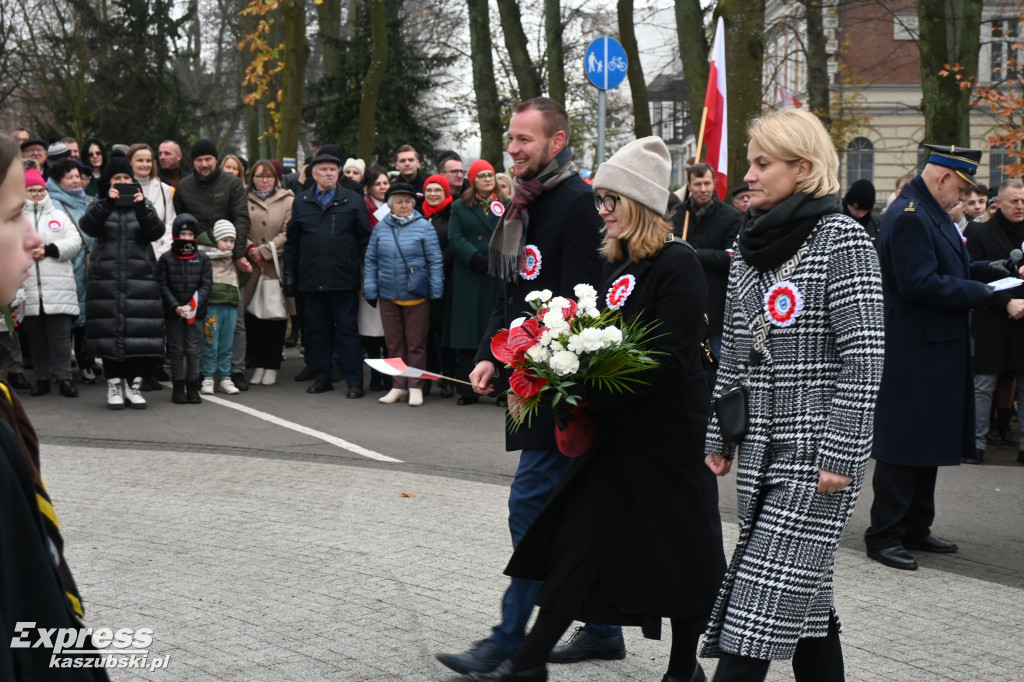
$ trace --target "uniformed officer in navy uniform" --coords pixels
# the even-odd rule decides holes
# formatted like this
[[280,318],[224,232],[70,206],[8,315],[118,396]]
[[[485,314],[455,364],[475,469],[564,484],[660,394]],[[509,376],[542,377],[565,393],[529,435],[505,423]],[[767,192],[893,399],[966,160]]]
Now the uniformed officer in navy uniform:
[[957,552],[957,544],[936,536],[930,529],[935,515],[934,492],[938,466],[959,465],[962,457],[974,456],[974,394],[971,361],[969,313],[992,297],[991,281],[1009,275],[1008,261],[970,261],[962,238],[948,213],[972,187],[981,152],[973,149],[924,145],[931,152],[923,172],[907,185],[885,213],[877,244],[882,273],[885,314],[885,361],[876,414],[872,457],[876,460],[873,481],[874,498],[869,527],[865,535],[868,556],[895,569],[916,570],[917,562],[907,549],[943,553]]

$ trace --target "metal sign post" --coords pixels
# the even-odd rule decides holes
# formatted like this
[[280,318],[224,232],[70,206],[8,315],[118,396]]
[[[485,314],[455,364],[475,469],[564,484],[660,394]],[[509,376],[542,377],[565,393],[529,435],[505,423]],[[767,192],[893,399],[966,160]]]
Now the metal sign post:
[[606,133],[606,91],[618,87],[626,76],[628,61],[624,48],[616,39],[605,36],[595,40],[589,45],[584,57],[584,66],[590,82],[599,89],[598,108],[598,133],[597,166],[603,163],[605,155]]

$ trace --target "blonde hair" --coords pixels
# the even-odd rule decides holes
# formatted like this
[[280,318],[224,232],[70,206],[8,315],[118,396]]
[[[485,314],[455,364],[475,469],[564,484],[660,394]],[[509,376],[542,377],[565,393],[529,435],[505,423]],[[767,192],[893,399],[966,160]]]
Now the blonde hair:
[[[234,162],[237,166],[240,179],[245,183],[246,169],[240,158],[236,155],[227,153],[221,161],[219,167],[222,171],[224,170],[224,166],[229,160]],[[230,171],[224,171],[233,175],[235,174]],[[276,176],[276,169],[275,174]]]
[[[663,215],[625,196],[620,196],[622,224],[626,226],[619,238],[611,238],[607,236],[606,228],[602,228],[604,236],[600,252],[605,259],[612,263],[623,261],[627,256],[636,261],[641,261],[653,255],[672,239],[672,228]],[[628,240],[628,253],[623,247],[623,240]]]
[[748,137],[770,155],[789,163],[805,159],[811,166],[808,176],[797,183],[796,190],[818,198],[839,192],[840,187],[838,179],[839,159],[828,133],[818,118],[809,112],[797,109],[783,109],[753,120],[748,127]]

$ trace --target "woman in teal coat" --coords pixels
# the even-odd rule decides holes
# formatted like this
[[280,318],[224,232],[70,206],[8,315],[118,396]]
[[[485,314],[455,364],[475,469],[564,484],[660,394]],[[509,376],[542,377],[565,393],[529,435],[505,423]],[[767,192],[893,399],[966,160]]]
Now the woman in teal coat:
[[[445,320],[444,345],[457,350],[458,356],[457,378],[466,380],[473,367],[473,360],[488,322],[500,289],[500,280],[488,275],[488,249],[491,236],[506,208],[503,198],[497,193],[494,167],[484,159],[471,164],[468,174],[470,188],[464,192],[462,198],[454,202],[448,229],[449,248],[454,257],[451,292],[451,314]],[[478,403],[479,397],[466,384],[458,384],[459,405]]]

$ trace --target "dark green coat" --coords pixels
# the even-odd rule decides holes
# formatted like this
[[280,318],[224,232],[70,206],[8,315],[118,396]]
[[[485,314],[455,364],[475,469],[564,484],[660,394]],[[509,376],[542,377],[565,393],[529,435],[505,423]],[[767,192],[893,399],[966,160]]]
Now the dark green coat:
[[[454,257],[451,293],[452,301],[451,314],[446,321],[443,345],[458,349],[477,349],[486,329],[500,289],[500,281],[486,274],[486,264],[490,238],[500,219],[492,213],[485,214],[483,206],[467,207],[460,198],[453,203],[448,230],[449,248]],[[477,257],[472,267],[473,257],[476,253],[483,254],[483,259]]]

